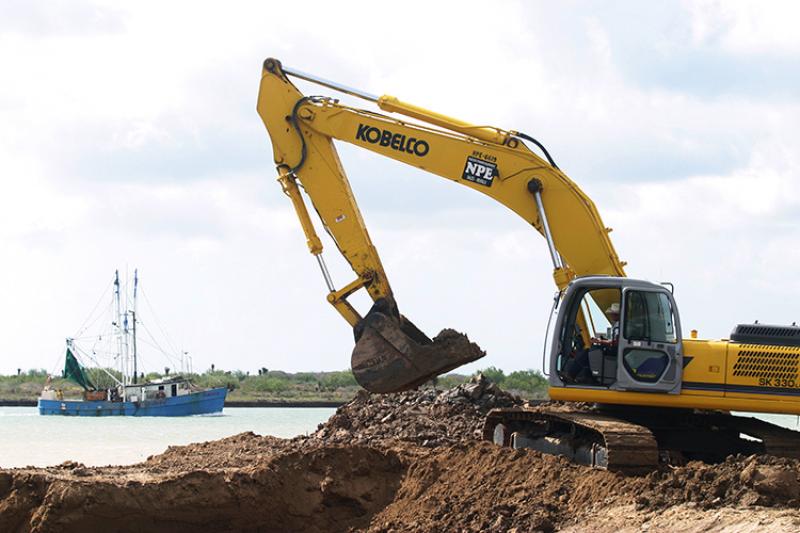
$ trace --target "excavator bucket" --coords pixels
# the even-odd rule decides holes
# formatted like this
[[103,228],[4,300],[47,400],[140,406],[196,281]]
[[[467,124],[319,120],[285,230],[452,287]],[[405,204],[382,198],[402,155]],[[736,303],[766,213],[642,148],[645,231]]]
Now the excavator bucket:
[[450,329],[443,330],[432,341],[411,322],[397,312],[395,305],[387,299],[379,299],[354,330],[356,342],[351,359],[352,370],[358,383],[368,391],[376,393],[390,393],[412,389],[439,375],[484,356],[485,352],[465,335]]

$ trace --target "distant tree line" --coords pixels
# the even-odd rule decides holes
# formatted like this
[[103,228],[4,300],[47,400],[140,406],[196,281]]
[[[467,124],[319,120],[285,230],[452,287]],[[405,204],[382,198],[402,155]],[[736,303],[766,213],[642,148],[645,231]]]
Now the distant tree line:
[[480,372],[491,381],[499,385],[502,389],[522,393],[528,393],[527,396],[538,398],[543,398],[547,396],[548,380],[537,370],[528,370],[514,371],[506,375],[503,370],[490,366]]
[[[228,398],[244,400],[256,399],[327,400],[347,400],[355,394],[359,386],[350,370],[323,372],[304,372],[290,373],[263,367],[258,369],[256,374],[239,370],[222,370],[213,365],[203,373],[183,374],[198,387],[227,387],[231,393]],[[547,394],[547,380],[540,372],[533,370],[514,371],[507,374],[502,370],[492,366],[478,371],[505,390],[530,398],[544,398]],[[45,383],[48,373],[43,369],[33,369],[25,372],[18,368],[16,375],[0,376],[0,399],[35,398]],[[89,375],[98,388],[114,387],[114,378],[121,379],[119,372],[112,369],[89,369]],[[460,374],[448,374],[437,378],[423,386],[448,389],[464,383],[472,376]],[[78,394],[81,388],[55,375],[51,386]],[[151,381],[174,375],[170,368],[164,368],[164,374],[155,372],[139,374],[139,382]]]

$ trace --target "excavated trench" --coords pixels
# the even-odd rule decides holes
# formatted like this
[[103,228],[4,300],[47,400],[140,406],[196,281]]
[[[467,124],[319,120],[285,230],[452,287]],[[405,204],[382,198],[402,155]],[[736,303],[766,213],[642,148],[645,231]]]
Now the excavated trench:
[[160,531],[183,532],[208,531],[344,531],[367,526],[372,516],[387,506],[394,498],[403,477],[403,468],[396,454],[360,446],[316,449],[309,452],[290,452],[273,456],[253,466],[230,470],[193,470],[160,476],[129,475],[120,480],[114,473],[52,472],[18,474],[3,473],[0,531],[84,532],[102,529],[109,531]]
[[74,462],[47,469],[20,469],[0,471],[0,532],[81,532],[98,530],[131,532],[236,531],[282,532],[289,531],[545,531],[558,530],[637,531],[644,527],[701,531],[711,528],[741,530],[797,530],[800,526],[800,461],[767,456],[731,457],[719,465],[694,463],[634,477],[571,464],[562,458],[542,455],[534,451],[504,449],[478,439],[484,414],[492,407],[506,407],[520,403],[483,379],[446,391],[424,390],[385,396],[362,394],[342,408],[312,435],[285,440],[248,433],[212,442],[172,448],[139,464],[126,467],[87,468]]

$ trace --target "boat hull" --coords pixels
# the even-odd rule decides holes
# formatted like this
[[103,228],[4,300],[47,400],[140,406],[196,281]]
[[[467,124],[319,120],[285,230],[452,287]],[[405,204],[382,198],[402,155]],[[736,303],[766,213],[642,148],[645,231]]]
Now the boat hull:
[[118,402],[74,400],[58,400],[38,399],[39,415],[84,416],[183,416],[218,413],[222,411],[227,392],[226,388],[222,387],[161,399],[150,399],[138,402]]

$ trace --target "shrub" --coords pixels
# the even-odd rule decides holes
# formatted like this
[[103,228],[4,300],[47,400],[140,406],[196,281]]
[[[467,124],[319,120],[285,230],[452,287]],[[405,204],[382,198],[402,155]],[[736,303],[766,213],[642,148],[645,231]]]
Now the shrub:
[[503,388],[513,390],[525,391],[530,393],[545,392],[548,385],[547,379],[537,370],[512,371],[505,379],[503,383]]
[[279,393],[285,391],[290,387],[287,381],[278,377],[268,376],[261,375],[256,381],[253,387],[253,390],[260,392]]
[[504,371],[493,366],[491,366],[479,372],[491,381],[499,385],[503,383],[506,378]]
[[348,371],[326,372],[319,377],[320,386],[326,389],[334,389],[344,387],[353,387],[358,386],[354,376],[351,371],[347,370]]

